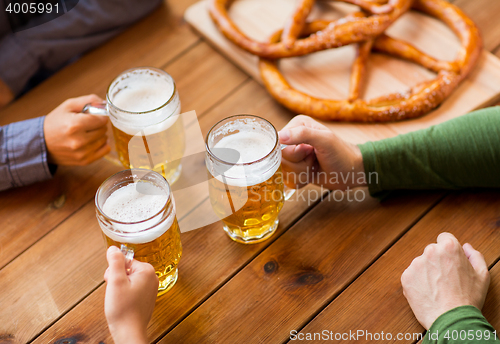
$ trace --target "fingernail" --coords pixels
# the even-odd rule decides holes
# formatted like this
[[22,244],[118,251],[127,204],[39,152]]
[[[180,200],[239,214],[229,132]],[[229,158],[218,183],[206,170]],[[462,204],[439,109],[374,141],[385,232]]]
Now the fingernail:
[[108,249],[109,252],[111,253],[116,252],[121,250],[117,247],[115,246],[114,246],[110,246]]
[[281,141],[288,141],[290,138],[290,131],[287,129],[283,129],[278,133]]

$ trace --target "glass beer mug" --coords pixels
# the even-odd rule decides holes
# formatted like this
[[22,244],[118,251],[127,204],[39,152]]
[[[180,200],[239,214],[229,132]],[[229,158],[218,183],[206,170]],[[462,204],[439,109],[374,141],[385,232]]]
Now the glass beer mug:
[[271,123],[261,117],[250,115],[236,115],[220,121],[211,128],[206,138],[206,164],[209,175],[209,191],[210,199],[214,212],[222,221],[224,229],[232,240],[242,243],[257,243],[268,239],[275,231],[279,223],[278,215],[283,206],[285,199],[289,198],[295,190],[287,189],[284,185],[281,164],[281,147],[279,143],[277,131]]
[[127,70],[114,79],[108,88],[105,102],[101,104],[87,104],[81,112],[97,115],[109,115],[111,121],[116,148],[119,160],[125,168],[146,168],[160,173],[172,184],[179,178],[181,170],[181,161],[185,148],[185,136],[179,97],[174,80],[170,75],[162,70],[150,67],[144,67]]
[[97,219],[103,234],[107,247],[114,245],[121,249],[128,259],[134,258],[139,261],[150,263],[154,268],[159,280],[158,295],[162,295],[172,288],[178,277],[178,265],[182,252],[179,226],[177,221],[174,200],[169,184],[161,174],[144,169],[131,169],[119,172],[104,181],[97,191],[95,198]]

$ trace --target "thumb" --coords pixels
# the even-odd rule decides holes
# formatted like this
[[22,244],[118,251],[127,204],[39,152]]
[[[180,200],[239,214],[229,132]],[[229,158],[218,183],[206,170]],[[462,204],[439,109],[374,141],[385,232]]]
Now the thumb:
[[307,144],[312,146],[317,149],[319,148],[326,147],[328,143],[332,136],[332,132],[329,130],[324,130],[302,126],[299,126],[291,128],[286,128],[282,129],[279,133],[279,138],[281,143],[291,145]]
[[488,268],[486,264],[485,260],[483,256],[480,252],[476,250],[468,243],[467,243],[463,245],[463,249],[465,254],[472,266],[478,273],[488,271]]
[[127,278],[125,257],[121,252],[116,246],[110,246],[107,251],[107,259],[109,266],[106,272],[105,277],[107,281],[111,281],[123,279]]
[[90,95],[67,99],[63,104],[64,104],[66,110],[77,113],[80,113],[85,105],[89,103],[101,102],[103,101],[101,98],[94,94],[90,94]]

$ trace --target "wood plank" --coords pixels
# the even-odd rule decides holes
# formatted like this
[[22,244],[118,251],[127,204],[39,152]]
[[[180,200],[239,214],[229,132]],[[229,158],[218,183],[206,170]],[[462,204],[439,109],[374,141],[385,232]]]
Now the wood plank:
[[[474,70],[442,105],[427,115],[413,120],[383,124],[358,124],[323,122],[345,140],[358,143],[390,137],[428,127],[462,115],[478,108],[491,105],[500,99],[500,61],[489,52],[484,51]],[[352,45],[340,48],[327,50],[302,57],[281,59],[280,67],[290,84],[300,90],[318,97],[333,99],[345,99],[348,91],[352,63],[356,52]],[[454,60],[459,48],[459,42],[450,29],[435,19],[416,12],[411,12],[404,15],[387,30],[390,35],[406,40],[435,57],[445,60]],[[433,73],[411,63],[374,53],[370,58],[368,69],[366,90],[364,99],[368,99],[384,94],[405,91],[419,82],[433,78]],[[263,0],[248,1],[243,0],[234,2],[230,10],[231,16],[241,29],[252,38],[263,41],[275,30],[281,27],[293,8],[293,2],[282,0],[267,1]],[[189,8],[185,15],[187,21],[222,53],[260,83],[260,74],[258,70],[257,57],[247,53],[230,42],[218,31],[208,14],[205,2],[200,2]],[[314,8],[311,18],[319,17],[327,19],[334,19],[352,11],[357,7],[335,2],[334,5],[322,3]]]
[[0,318],[0,333],[10,339],[12,343],[26,343],[85,296],[102,282],[103,274],[107,265],[104,256],[105,252],[103,239],[95,219],[95,207],[90,201],[76,216],[72,216],[55,230],[51,232],[31,248],[0,271],[0,303],[1,307]]
[[481,31],[484,43],[485,50],[491,51],[500,45],[500,25],[498,25],[498,18],[497,14],[500,13],[500,4],[498,1],[478,0],[473,1],[463,0],[455,0],[454,4],[461,8],[478,26]]
[[163,338],[159,343],[244,343],[249,342],[278,343],[287,340],[290,330],[302,326],[335,295],[351,282],[432,206],[440,199],[441,195],[436,193],[399,195],[383,202],[368,197],[361,202],[342,200],[337,192],[338,201],[324,200],[270,246]]
[[[148,331],[150,341],[157,339],[189,313],[229,279],[291,225],[306,211],[314,205],[305,201],[287,202],[280,216],[280,225],[274,238],[258,245],[241,245],[230,240],[222,229],[220,222],[182,234],[183,254],[179,268],[179,280],[172,291],[161,297],[157,302],[154,315]],[[101,305],[105,286],[102,285],[48,329],[33,342],[38,343],[53,342],[60,339],[83,335],[89,343],[102,341],[107,342],[111,341]],[[216,121],[239,111],[244,111],[262,115],[270,120],[278,127],[285,125],[289,119],[282,114],[285,110],[275,103],[256,82],[249,80],[230,97],[226,99],[200,118],[200,125],[204,135]],[[94,218],[80,218],[91,226],[98,227]],[[202,218],[206,215],[198,209],[196,215]],[[181,220],[181,232],[184,225]],[[79,212],[73,216],[80,216]],[[211,211],[211,207],[205,211]],[[85,313],[85,317],[80,316]]]
[[0,111],[0,125],[29,118],[45,115],[67,98],[78,96],[91,93],[95,93],[103,97],[109,84],[113,78],[126,69],[139,66],[149,66],[161,68],[174,58],[194,44],[199,39],[183,21],[182,16],[185,9],[196,0],[167,0],[150,15],[132,26],[124,32],[100,47],[86,54],[75,63],[71,64],[13,103]]
[[[0,236],[0,268],[10,261],[77,210],[84,204],[92,200],[98,187],[104,179],[124,168],[113,165],[104,159],[85,167],[60,167],[53,180],[31,186],[15,189],[0,193],[0,213],[2,232]],[[177,81],[183,109],[187,110],[196,109],[199,116],[229,94],[248,77],[227,61],[205,43],[200,43],[184,55],[183,59],[177,60],[166,67]],[[189,180],[195,170],[186,165],[182,178]],[[192,95],[211,87],[210,85],[216,86],[207,91],[205,95],[197,97]]]
[[[338,333],[349,333],[349,330],[362,330],[372,333],[392,333],[395,338],[397,333],[422,333],[424,329],[417,322],[403,294],[400,279],[401,274],[410,264],[413,259],[422,253],[426,245],[435,242],[439,233],[446,231],[455,235],[461,243],[469,242],[484,255],[488,264],[492,264],[500,255],[500,235],[498,217],[500,209],[499,192],[478,191],[472,192],[454,193],[448,196],[435,207],[392,247],[333,301],[317,316],[302,329],[302,333],[320,332],[325,329]],[[488,317],[492,313],[486,312]],[[497,325],[499,319],[495,317]]]

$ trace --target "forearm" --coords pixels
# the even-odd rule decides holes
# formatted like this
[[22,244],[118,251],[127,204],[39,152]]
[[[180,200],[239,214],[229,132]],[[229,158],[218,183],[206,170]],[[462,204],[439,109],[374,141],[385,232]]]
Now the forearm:
[[500,343],[496,330],[488,322],[477,308],[473,306],[462,306],[453,309],[443,314],[434,322],[429,330],[426,334],[424,339],[423,344],[460,343]]
[[[161,3],[161,0],[80,0],[77,5],[66,13],[41,25],[30,27],[31,23],[26,26],[29,28],[21,27],[18,32],[6,34],[0,41],[0,77],[3,81],[15,95],[19,94],[32,76],[40,69],[54,71],[60,68],[73,58],[91,49],[96,47],[118,34],[127,26],[141,18],[150,12]],[[43,22],[43,18],[36,19]]]
[[472,187],[500,187],[500,119],[500,107],[494,107],[475,112],[426,129],[375,142],[369,142],[359,146],[362,154],[364,167],[368,182],[371,195],[384,191],[400,189],[456,189]]

